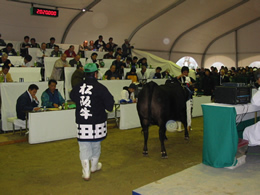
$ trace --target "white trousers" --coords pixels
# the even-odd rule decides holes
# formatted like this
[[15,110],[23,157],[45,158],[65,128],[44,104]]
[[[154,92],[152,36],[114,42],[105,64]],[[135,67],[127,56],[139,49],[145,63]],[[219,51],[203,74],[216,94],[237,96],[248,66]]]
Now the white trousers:
[[[14,121],[15,129],[22,127],[20,128],[25,129],[26,129],[26,120],[17,119]],[[27,127],[29,130],[29,123],[27,123]]]
[[83,160],[92,160],[90,159],[95,158],[99,159],[101,152],[101,143],[100,141],[94,142],[82,142],[78,141],[79,147],[79,149],[80,153],[79,154],[81,162]]
[[253,146],[260,145],[260,121],[256,123],[256,124],[246,127],[243,133],[243,139],[248,140],[249,142],[249,146]]

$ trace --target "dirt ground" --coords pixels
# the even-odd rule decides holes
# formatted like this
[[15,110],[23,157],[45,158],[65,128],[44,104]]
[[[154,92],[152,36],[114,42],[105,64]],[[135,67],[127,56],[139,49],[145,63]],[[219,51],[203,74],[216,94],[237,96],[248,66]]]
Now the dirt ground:
[[167,132],[168,141],[165,142],[166,148],[169,159],[161,159],[160,152],[160,145],[158,135],[158,126],[151,126],[148,143],[149,156],[144,158],[142,154],[143,142],[143,136],[140,128],[128,130],[121,130],[113,128],[108,130],[108,136],[102,143],[102,152],[100,160],[103,165],[102,170],[91,175],[91,181],[84,181],[81,177],[81,164],[79,158],[77,139],[71,139],[41,144],[31,145],[26,142],[0,146],[0,193],[5,195],[14,194],[87,194],[96,195],[113,194],[132,194],[132,190],[180,171],[197,164],[201,163],[202,159],[203,123],[203,118],[199,117],[192,120],[193,131],[190,132],[190,139],[188,142],[184,140],[184,133],[171,133]]

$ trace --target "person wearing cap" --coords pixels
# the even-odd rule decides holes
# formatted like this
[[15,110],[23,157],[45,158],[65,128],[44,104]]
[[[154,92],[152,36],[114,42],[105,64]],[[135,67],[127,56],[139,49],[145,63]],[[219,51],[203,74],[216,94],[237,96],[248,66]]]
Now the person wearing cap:
[[71,84],[72,88],[79,84],[83,82],[84,76],[84,69],[82,64],[78,64],[80,65],[77,65],[77,68],[72,75],[71,80]]
[[[246,127],[243,133],[243,139],[248,140],[249,142],[249,146],[255,146],[260,145],[260,122],[259,120],[256,124]],[[251,105],[259,107],[260,105],[260,86],[257,91],[253,96],[251,100]],[[257,70],[255,73],[255,79],[259,86],[260,84],[260,70]]]
[[76,110],[75,110],[77,129],[78,129],[77,138],[79,146],[80,156],[82,167],[83,179],[87,181],[90,179],[90,174],[100,170],[102,168],[102,164],[98,161],[101,153],[101,141],[105,139],[107,135],[107,115],[106,111],[112,111],[114,104],[114,99],[113,97],[106,87],[97,81],[98,73],[98,69],[95,63],[89,63],[84,66],[85,80],[81,83],[75,86],[71,91],[70,96],[71,100],[75,102],[76,106]]
[[121,98],[120,103],[135,103],[136,101],[134,92],[136,89],[136,85],[132,83],[129,87],[124,87],[121,93],[121,96],[122,100]]
[[52,73],[50,79],[53,79],[57,81],[64,80],[64,67],[70,67],[70,66],[67,60],[66,61],[67,56],[66,54],[62,54],[61,58],[57,60],[56,61],[54,65]]

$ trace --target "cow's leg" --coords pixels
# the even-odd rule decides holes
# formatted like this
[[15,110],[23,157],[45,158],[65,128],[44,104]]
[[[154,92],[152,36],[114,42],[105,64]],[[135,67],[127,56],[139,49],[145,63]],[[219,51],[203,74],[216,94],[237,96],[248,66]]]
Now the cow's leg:
[[148,156],[148,151],[147,144],[149,133],[149,126],[147,125],[143,125],[143,129],[142,129],[144,136],[144,143],[143,152],[143,156]]
[[165,126],[160,126],[159,131],[159,137],[161,144],[161,154],[162,158],[168,158],[165,147],[164,142],[166,136],[165,135],[166,130]]
[[187,120],[183,121],[182,121],[184,128],[184,132],[185,140],[189,140],[189,134],[187,126]]

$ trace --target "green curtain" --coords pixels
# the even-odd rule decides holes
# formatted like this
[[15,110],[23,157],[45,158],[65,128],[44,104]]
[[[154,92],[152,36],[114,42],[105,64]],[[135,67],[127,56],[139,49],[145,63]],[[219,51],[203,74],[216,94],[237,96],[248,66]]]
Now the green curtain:
[[203,146],[203,160],[202,158],[204,164],[218,168],[224,167],[228,167],[236,164],[237,162],[235,156],[237,151],[238,141],[238,137],[236,125],[236,111],[234,107],[222,107],[218,106],[202,105],[204,125]]

